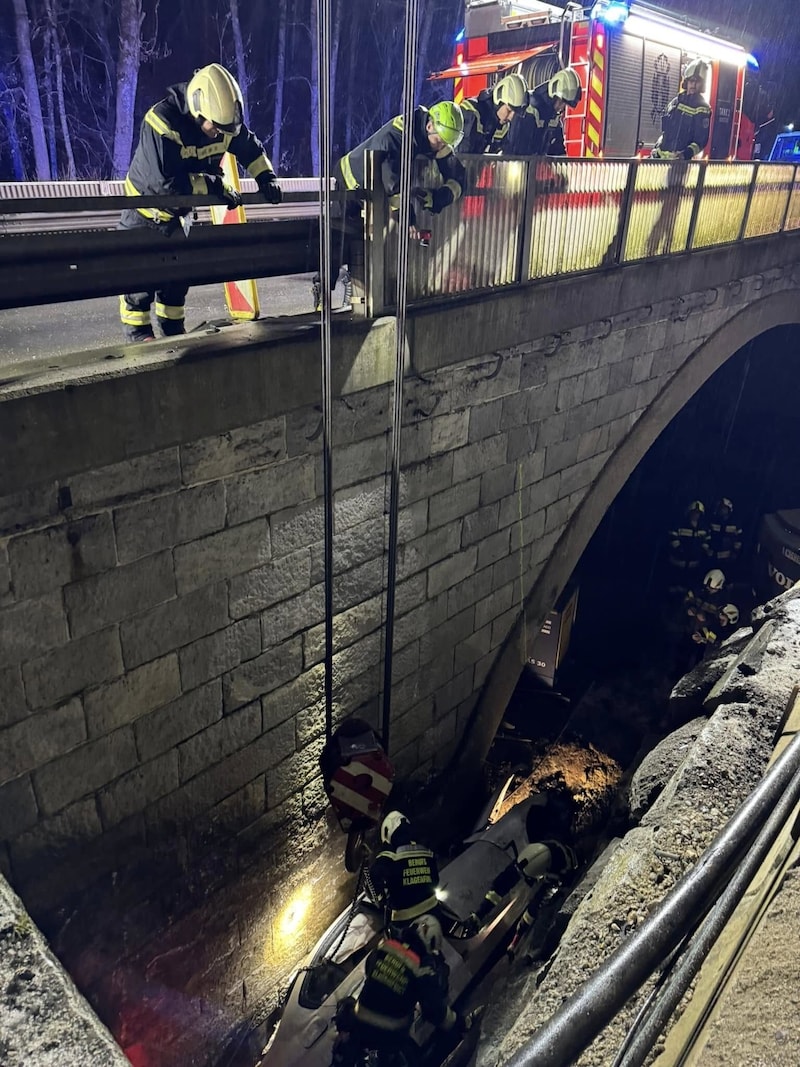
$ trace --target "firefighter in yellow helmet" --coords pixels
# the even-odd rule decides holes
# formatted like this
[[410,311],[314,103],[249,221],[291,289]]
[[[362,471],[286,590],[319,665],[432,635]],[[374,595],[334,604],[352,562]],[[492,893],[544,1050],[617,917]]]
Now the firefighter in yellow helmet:
[[710,129],[711,109],[704,95],[708,73],[708,64],[700,59],[693,59],[686,66],[679,95],[671,101],[662,118],[662,133],[652,151],[651,159],[679,159],[690,160],[701,153],[708,142]]
[[[436,215],[462,197],[465,180],[464,169],[454,153],[463,138],[464,120],[460,106],[450,101],[441,101],[428,108],[419,105],[414,111],[412,122],[412,169],[418,173],[419,166],[435,161],[442,183],[434,187],[416,186],[413,195],[416,202]],[[400,158],[404,129],[404,116],[396,116],[339,160],[333,171],[339,187],[350,190],[365,189],[366,152],[371,151],[384,153],[379,175],[392,210],[399,210],[400,176]],[[412,238],[417,236],[415,215],[412,209]]]
[[578,73],[571,66],[558,71],[546,82],[529,91],[527,107],[515,122],[509,136],[509,153],[520,155],[562,156],[566,154],[563,133],[563,115],[568,107],[576,107],[582,98],[582,88]]
[[460,105],[464,116],[464,135],[458,151],[468,154],[499,153],[503,151],[512,120],[526,109],[528,102],[528,91],[526,82],[520,74],[512,73],[499,80],[492,88],[483,90],[476,97],[463,100]]
[[[244,125],[242,92],[237,82],[225,68],[215,63],[196,70],[189,82],[171,85],[166,97],[149,109],[142,122],[139,140],[125,180],[125,193],[131,197],[149,194],[212,195],[232,209],[241,203],[240,194],[222,179],[221,158],[227,151],[236,157],[258,184],[260,192],[268,203],[280,204],[282,193],[271,163],[259,139]],[[151,309],[154,300],[157,321],[165,337],[185,333],[184,308],[188,287],[183,283],[160,283],[157,278],[147,290],[120,297],[120,314],[126,341],[135,342],[154,339]],[[191,219],[190,209],[174,210],[150,207],[124,211],[119,224],[120,229],[148,227],[168,238],[182,231],[188,235]]]

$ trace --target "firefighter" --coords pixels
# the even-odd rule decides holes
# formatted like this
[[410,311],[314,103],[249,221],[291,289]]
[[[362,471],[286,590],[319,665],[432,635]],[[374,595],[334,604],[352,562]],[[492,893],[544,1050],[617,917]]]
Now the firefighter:
[[669,532],[669,553],[668,558],[673,577],[671,592],[684,592],[690,587],[693,577],[697,575],[702,563],[708,560],[708,548],[709,532],[704,517],[706,508],[701,500],[693,500],[687,508],[684,521],[678,526]]
[[707,544],[707,551],[710,558],[714,563],[729,566],[735,563],[741,551],[742,543],[742,529],[732,520],[733,506],[731,499],[722,497],[716,504],[709,523],[709,540]]
[[[462,139],[464,130],[464,118],[460,106],[450,101],[441,101],[428,108],[419,106],[414,110],[412,136],[412,165],[435,161],[443,183],[435,188],[416,186],[413,191],[413,198],[419,205],[436,214],[457,201],[463,195],[465,179],[463,167],[454,154]],[[334,169],[334,174],[340,187],[352,190],[365,188],[365,156],[368,151],[383,152],[380,173],[381,180],[393,211],[399,210],[400,176],[400,159],[404,123],[403,116],[396,116],[363,142],[339,160]],[[418,237],[412,204],[411,238]]]
[[521,75],[512,73],[497,82],[493,88],[484,90],[476,97],[463,100],[460,105],[464,116],[464,136],[459,148],[460,152],[470,154],[499,153],[503,150],[514,116],[524,111],[528,102],[527,84]]
[[349,998],[338,1007],[336,1022],[339,1033],[334,1046],[333,1064],[342,1067],[365,1062],[368,1052],[376,1053],[378,1067],[413,1067],[421,1061],[421,1050],[410,1034],[418,1004],[422,1018],[443,1032],[457,1036],[469,1026],[449,1005],[449,969],[441,952],[443,936],[440,924],[434,916],[426,915],[414,920],[399,936],[386,936],[369,955],[365,964],[366,979],[356,1001]]
[[[142,122],[139,140],[124,184],[128,196],[151,194],[212,195],[231,210],[241,203],[240,194],[223,180],[221,166],[222,155],[230,151],[254,178],[264,199],[271,204],[281,203],[282,193],[272,166],[259,139],[243,124],[243,97],[238,83],[224,67],[214,63],[196,70],[189,82],[171,85],[165,98],[149,109]],[[152,284],[147,290],[120,297],[120,314],[126,342],[154,340],[150,311],[154,299],[157,321],[165,337],[185,333],[184,308],[188,286],[183,283]],[[187,236],[191,222],[191,210],[144,207],[123,212],[119,225],[121,229],[148,227],[168,237],[183,231]]]
[[413,839],[410,820],[400,811],[390,811],[382,822],[380,836],[384,847],[377,855],[370,870],[370,876],[378,901],[389,910],[389,927],[396,932],[421,915],[432,912],[437,908],[436,890],[439,880],[438,866],[433,852]]
[[662,118],[662,132],[651,153],[652,159],[678,159],[691,160],[703,151],[709,139],[711,111],[710,106],[703,95],[708,73],[708,64],[697,58],[687,63],[681,85],[682,91],[670,103]]
[[576,107],[582,95],[579,76],[573,68],[568,67],[559,71],[548,81],[529,91],[527,107],[512,126],[509,138],[509,152],[518,155],[564,156],[565,152],[562,120],[567,107]]
[[720,569],[714,568],[705,574],[701,588],[687,591],[684,601],[685,610],[690,614],[702,613],[709,619],[715,619],[726,600],[725,588],[726,584],[726,577]]

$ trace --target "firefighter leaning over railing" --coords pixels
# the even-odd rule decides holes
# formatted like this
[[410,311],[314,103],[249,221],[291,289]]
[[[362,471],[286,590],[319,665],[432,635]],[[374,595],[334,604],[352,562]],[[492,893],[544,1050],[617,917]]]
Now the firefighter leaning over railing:
[[564,142],[563,117],[567,107],[576,107],[583,95],[577,72],[569,67],[559,71],[546,82],[529,91],[527,107],[513,123],[509,139],[509,153],[517,155],[562,156],[566,154]]
[[662,119],[662,133],[651,153],[652,159],[682,159],[689,160],[702,153],[709,139],[711,109],[704,96],[708,65],[700,59],[694,59],[685,67],[681,93],[671,101]]
[[464,135],[458,151],[468,154],[499,153],[508,150],[507,143],[512,121],[524,111],[528,103],[528,90],[524,77],[513,72],[497,82],[493,88],[483,90],[476,97],[463,100],[461,104],[464,120]]

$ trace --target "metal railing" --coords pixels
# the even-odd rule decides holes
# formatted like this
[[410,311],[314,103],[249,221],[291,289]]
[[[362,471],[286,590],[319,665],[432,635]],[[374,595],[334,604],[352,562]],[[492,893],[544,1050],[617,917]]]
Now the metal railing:
[[[467,190],[462,199],[438,215],[418,212],[418,226],[432,230],[429,248],[412,244],[408,299],[415,302],[427,302],[643,260],[733,244],[745,240],[800,229],[800,168],[790,164],[708,161],[521,159],[466,156]],[[384,241],[376,231],[367,246],[367,257],[382,257],[372,275],[381,279],[381,292],[372,292],[367,300],[373,315],[392,308],[398,233],[392,222],[383,222]],[[433,165],[423,179],[428,185],[437,183]]]

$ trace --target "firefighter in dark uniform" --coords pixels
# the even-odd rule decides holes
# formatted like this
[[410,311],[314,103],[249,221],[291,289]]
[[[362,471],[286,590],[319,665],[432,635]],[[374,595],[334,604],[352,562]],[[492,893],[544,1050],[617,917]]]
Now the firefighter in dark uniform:
[[514,116],[524,111],[528,102],[527,84],[521,75],[512,73],[500,80],[493,88],[484,90],[476,97],[463,100],[460,104],[464,119],[464,135],[458,151],[468,154],[499,153],[504,150],[508,133]]
[[708,142],[710,127],[711,109],[703,94],[708,73],[708,65],[700,59],[694,59],[688,63],[684,71],[681,93],[671,101],[662,118],[662,132],[651,153],[652,159],[679,159],[690,160],[701,153]]
[[508,153],[516,155],[559,156],[565,155],[563,128],[563,115],[567,107],[575,107],[580,101],[582,94],[579,76],[574,69],[568,67],[559,71],[548,81],[529,91],[527,108],[514,122],[509,135]]
[[735,563],[739,556],[742,546],[742,529],[732,520],[733,506],[732,501],[728,498],[721,498],[716,504],[709,525],[709,539],[707,548],[710,560],[719,565],[729,567]]
[[449,969],[441,953],[443,937],[440,924],[434,916],[426,915],[411,922],[401,936],[384,938],[366,959],[366,979],[356,1001],[344,1002],[337,1014],[336,1024],[339,1034],[334,1047],[333,1064],[341,1067],[362,1062],[365,1051],[377,1051],[379,1067],[414,1067],[421,1062],[421,1050],[410,1034],[417,1004],[423,1018],[441,1031],[457,1036],[467,1028],[467,1023],[450,1007],[448,995]]
[[436,910],[438,904],[436,890],[440,878],[434,852],[413,840],[409,819],[399,811],[390,811],[381,825],[381,839],[385,847],[378,853],[370,869],[370,877],[379,901],[389,910],[389,927],[396,932],[416,918]]
[[[241,203],[240,194],[222,179],[221,160],[226,151],[234,155],[256,181],[266,202],[277,205],[283,196],[272,166],[259,139],[243,124],[243,98],[238,84],[229,72],[217,63],[198,69],[190,81],[170,86],[166,97],[148,110],[141,125],[140,136],[125,182],[125,193],[130,196],[150,194],[212,195],[232,209]],[[147,341],[155,338],[149,310],[155,299],[156,318],[165,337],[185,333],[184,306],[188,286],[182,283],[164,283],[138,293],[130,293],[120,298],[120,315],[127,342]],[[190,211],[144,207],[123,212],[119,226],[123,229],[149,227],[168,237],[183,231],[188,235],[191,219]]]
[[[420,106],[415,109],[413,119],[412,165],[435,161],[443,183],[435,188],[415,187],[414,198],[421,206],[435,214],[440,212],[458,200],[463,195],[465,178],[463,166],[453,153],[462,140],[464,125],[463,115],[459,106],[451,101],[442,101],[427,108]],[[365,157],[368,150],[383,153],[380,176],[392,210],[399,210],[400,174],[400,161],[404,124],[403,116],[396,116],[354,149],[339,160],[334,169],[334,174],[340,187],[350,190],[365,188]],[[412,231],[416,230],[412,211]]]
[[692,584],[700,568],[708,559],[708,549],[709,531],[704,518],[705,508],[701,501],[697,500],[691,502],[686,511],[684,522],[669,532],[669,563],[672,573],[671,592],[685,592]]

